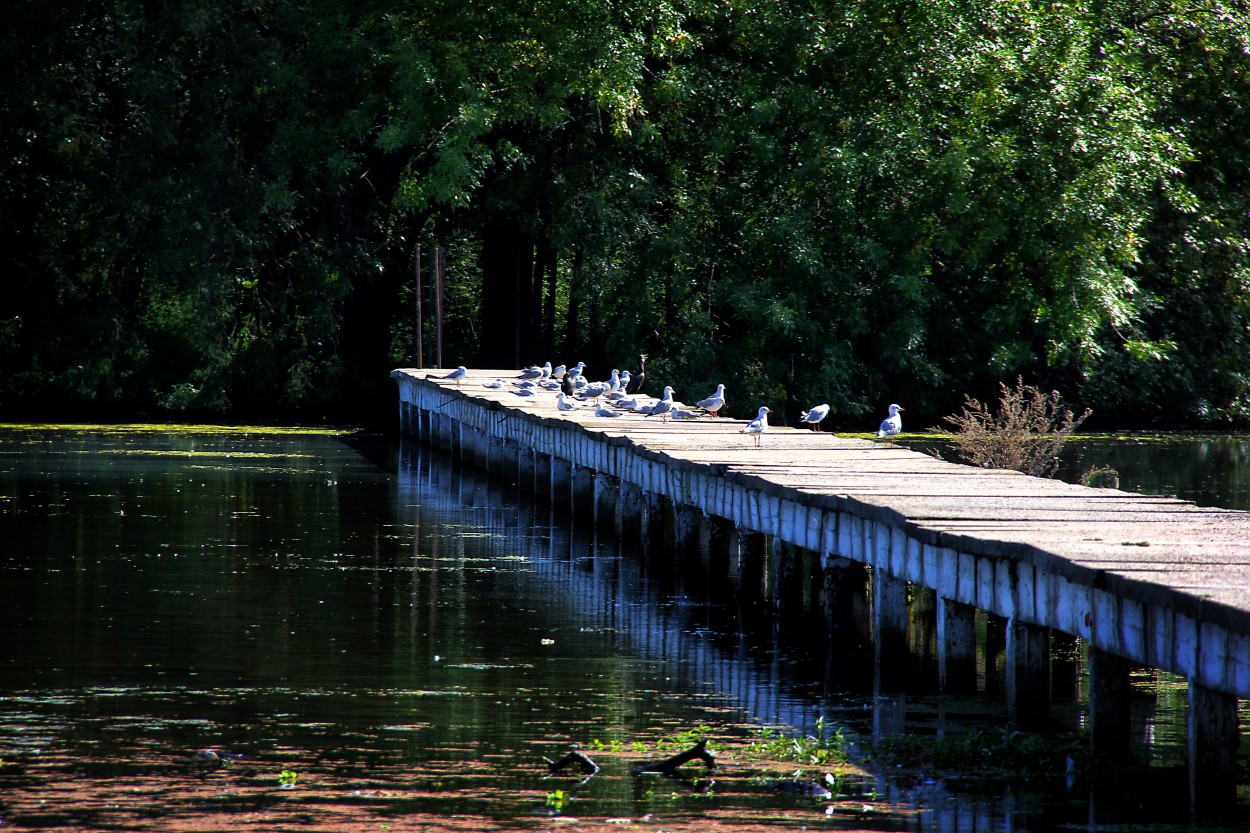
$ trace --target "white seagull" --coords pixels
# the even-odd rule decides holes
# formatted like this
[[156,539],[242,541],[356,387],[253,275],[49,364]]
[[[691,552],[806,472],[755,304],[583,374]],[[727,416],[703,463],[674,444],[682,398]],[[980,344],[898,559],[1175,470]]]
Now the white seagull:
[[771,410],[766,406],[760,406],[757,417],[746,425],[739,433],[752,435],[755,442],[756,448],[761,447],[761,435],[768,428],[767,415]]
[[718,384],[716,392],[712,394],[708,397],[696,403],[697,407],[702,408],[710,413],[713,417],[717,416],[716,411],[723,407],[726,403],[725,394],[725,385]]
[[674,391],[671,386],[665,386],[663,397],[651,407],[646,416],[658,415],[661,416],[661,421],[667,421],[667,417],[673,407],[673,395]]
[[579,408],[577,404],[570,402],[566,399],[565,394],[561,391],[557,396],[557,407],[559,411],[573,411]]
[[594,412],[596,417],[619,417],[621,413],[602,404],[597,404]]
[[889,416],[881,422],[878,432],[878,438],[890,441],[901,432],[902,426],[902,420],[900,414],[904,409],[895,403],[889,406]]
[[466,375],[467,371],[465,366],[460,366],[444,376],[435,376],[432,374],[427,374],[426,378],[429,379],[435,378],[445,380],[454,380],[459,388],[460,382]]
[[701,416],[698,412],[677,408],[673,408],[671,414],[673,419],[696,419]]
[[484,387],[491,389],[500,389],[505,385],[501,379],[496,379],[490,382],[485,383]]
[[583,391],[581,391],[579,395],[586,399],[591,399],[596,400],[610,391],[610,382],[595,382],[587,385]]
[[525,397],[531,397],[536,395],[534,388],[521,388],[513,391],[514,395]]
[[549,376],[554,379],[561,379],[564,375],[566,371],[566,367],[564,364],[560,364],[553,368]]
[[801,420],[812,425],[814,431],[820,431],[819,424],[828,414],[831,407],[827,404],[821,404],[811,408],[810,410],[801,412]]
[[515,378],[525,381],[535,380],[543,377],[543,368],[536,366],[531,366],[530,368],[524,371]]

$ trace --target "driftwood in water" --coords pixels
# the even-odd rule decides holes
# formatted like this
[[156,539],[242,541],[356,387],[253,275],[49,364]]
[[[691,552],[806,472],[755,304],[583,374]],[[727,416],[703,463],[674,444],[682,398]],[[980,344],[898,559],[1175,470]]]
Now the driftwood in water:
[[560,771],[570,764],[577,764],[583,773],[587,775],[593,775],[599,771],[599,767],[593,760],[583,753],[577,750],[572,750],[557,762],[545,757],[543,761],[547,763],[550,773],[555,773]]
[[665,759],[656,762],[635,767],[635,773],[653,773],[672,774],[681,766],[693,760],[702,760],[709,770],[714,769],[716,764],[715,756],[706,750],[706,740],[701,740],[696,745],[685,751]]

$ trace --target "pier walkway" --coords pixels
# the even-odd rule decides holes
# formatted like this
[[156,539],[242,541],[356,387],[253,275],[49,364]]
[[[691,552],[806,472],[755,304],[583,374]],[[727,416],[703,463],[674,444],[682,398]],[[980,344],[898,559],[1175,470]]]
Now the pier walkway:
[[[966,686],[975,661],[974,613],[979,609],[1007,620],[1007,698],[1012,718],[1025,725],[1046,709],[1051,631],[1081,638],[1089,647],[1090,727],[1095,742],[1111,747],[1127,744],[1129,670],[1136,664],[1181,675],[1189,681],[1189,762],[1192,803],[1197,809],[1227,804],[1235,797],[1239,698],[1250,698],[1250,513],[1204,508],[1175,499],[1084,487],[1008,472],[957,465],[899,447],[799,429],[770,428],[757,449],[739,421],[722,418],[660,421],[656,416],[595,417],[593,407],[562,414],[551,392],[523,398],[510,386],[488,390],[486,381],[515,377],[515,371],[472,370],[458,383],[425,377],[426,371],[396,370],[402,431],[483,467],[510,470],[541,494],[615,524],[622,533],[658,534],[663,523],[676,547],[701,541],[738,559],[758,540],[814,552],[822,570],[851,562],[870,567],[877,651],[888,658],[892,638],[906,630],[907,584],[936,593],[940,682],[952,691]],[[780,560],[774,557],[762,580],[775,582]]]

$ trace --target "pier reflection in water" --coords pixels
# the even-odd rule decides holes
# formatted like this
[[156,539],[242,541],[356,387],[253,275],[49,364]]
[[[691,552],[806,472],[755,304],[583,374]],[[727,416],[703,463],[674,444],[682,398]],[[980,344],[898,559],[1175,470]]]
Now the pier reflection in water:
[[[630,650],[664,669],[665,678],[693,691],[715,691],[743,710],[746,719],[812,732],[818,715],[847,728],[862,750],[873,740],[910,732],[938,738],[974,731],[1008,731],[1005,701],[1006,621],[977,612],[976,685],[963,693],[938,695],[935,601],[932,592],[912,588],[907,643],[898,654],[883,658],[871,632],[870,601],[862,568],[847,561],[824,574],[799,552],[775,550],[767,558],[791,564],[752,571],[744,559],[716,565],[705,540],[700,551],[676,557],[664,539],[622,542],[587,518],[554,512],[547,501],[454,464],[441,454],[409,445],[400,470],[406,489],[421,490],[423,505],[449,497],[463,509],[469,508],[505,542],[514,531],[551,525],[546,550],[532,553],[525,579],[546,583],[550,602],[624,637]],[[1144,668],[1133,674],[1132,751],[1139,767],[1122,770],[1135,783],[1069,791],[1050,788],[1069,780],[1057,772],[1049,784],[1017,785],[1001,795],[965,780],[956,794],[940,783],[879,781],[878,788],[895,800],[927,808],[916,822],[921,830],[1049,829],[1050,825],[1139,821],[1188,823],[1185,767],[1185,680]],[[1078,640],[1055,633],[1051,654],[1051,720],[1046,730],[1052,737],[1075,736],[1087,727],[1088,677],[1083,647]],[[767,587],[770,574],[779,586]]]

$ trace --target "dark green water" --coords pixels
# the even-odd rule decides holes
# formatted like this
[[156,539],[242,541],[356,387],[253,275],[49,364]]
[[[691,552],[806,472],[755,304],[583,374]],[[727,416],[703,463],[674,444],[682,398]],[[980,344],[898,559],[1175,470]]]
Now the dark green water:
[[[0,825],[54,828],[97,811],[88,807],[31,814],[50,773],[70,778],[123,778],[182,769],[197,748],[236,752],[253,782],[271,781],[283,770],[397,792],[386,813],[468,813],[526,824],[551,789],[540,756],[558,757],[573,744],[644,744],[706,724],[723,737],[741,737],[763,723],[810,732],[821,714],[861,739],[882,731],[1001,725],[1003,712],[985,698],[938,702],[925,683],[906,699],[874,698],[870,645],[851,611],[833,640],[813,639],[803,623],[774,620],[768,610],[691,581],[661,553],[633,551],[436,455],[383,439],[262,433],[5,429],[0,441]],[[874,827],[913,830],[1048,830],[1090,817],[1085,796],[952,794],[940,784],[879,782]],[[565,813],[601,817],[713,810],[767,813],[780,799],[765,787],[710,793],[686,786],[640,789],[625,761],[612,759]],[[1155,698],[1148,710],[1165,768],[1175,756],[1184,716]],[[782,805],[806,826],[843,828],[820,804]],[[1079,671],[1074,671],[1069,720],[1079,723]],[[999,685],[993,652],[984,666],[988,693]],[[921,635],[914,661],[923,672],[933,662]],[[1239,448],[1237,485],[1244,495],[1244,448]]]

